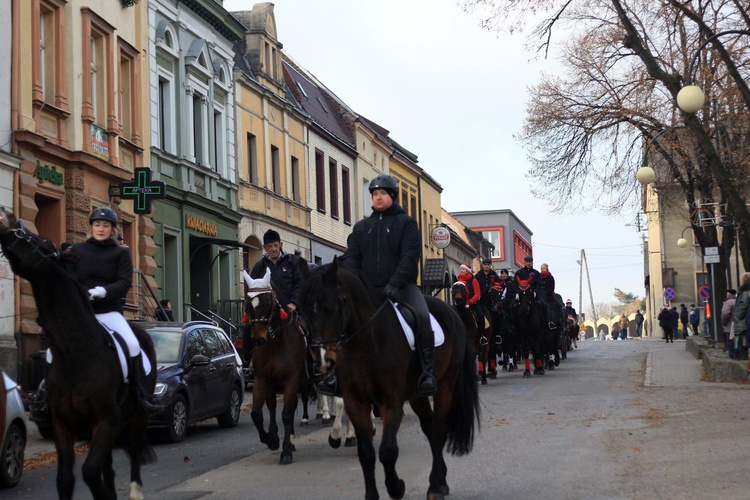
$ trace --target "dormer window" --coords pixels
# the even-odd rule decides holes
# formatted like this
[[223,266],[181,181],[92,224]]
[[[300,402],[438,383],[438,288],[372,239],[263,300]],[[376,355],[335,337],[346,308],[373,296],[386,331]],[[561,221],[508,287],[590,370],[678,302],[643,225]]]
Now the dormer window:
[[308,98],[308,96],[305,91],[301,84],[300,85],[299,81],[295,81],[296,85],[300,91],[302,95],[306,98]]

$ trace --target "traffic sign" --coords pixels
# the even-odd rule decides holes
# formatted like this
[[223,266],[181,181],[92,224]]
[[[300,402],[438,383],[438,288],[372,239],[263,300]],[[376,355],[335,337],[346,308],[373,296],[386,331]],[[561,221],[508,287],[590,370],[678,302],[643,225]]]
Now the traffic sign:
[[704,255],[708,256],[709,255],[719,255],[718,247],[706,247],[704,253]]
[[708,299],[710,296],[710,289],[708,286],[704,285],[699,287],[699,293],[700,297],[704,299]]
[[664,291],[664,297],[668,300],[670,301],[674,299],[676,295],[676,293],[674,289],[670,287],[667,287]]
[[716,264],[720,263],[720,255],[705,255],[704,258],[704,262],[707,264]]

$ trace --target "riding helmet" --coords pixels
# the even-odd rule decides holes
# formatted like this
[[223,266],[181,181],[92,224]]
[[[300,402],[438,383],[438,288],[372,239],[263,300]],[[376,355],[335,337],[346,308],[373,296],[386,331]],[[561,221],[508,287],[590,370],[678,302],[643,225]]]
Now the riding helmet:
[[377,189],[383,189],[395,199],[398,195],[399,191],[399,187],[398,183],[394,177],[384,174],[382,174],[377,176],[370,182],[369,186],[369,190],[371,194]]
[[118,218],[114,210],[108,207],[100,207],[93,210],[89,218],[89,223],[91,224],[97,220],[103,220],[111,222],[113,226],[116,226],[118,222]]

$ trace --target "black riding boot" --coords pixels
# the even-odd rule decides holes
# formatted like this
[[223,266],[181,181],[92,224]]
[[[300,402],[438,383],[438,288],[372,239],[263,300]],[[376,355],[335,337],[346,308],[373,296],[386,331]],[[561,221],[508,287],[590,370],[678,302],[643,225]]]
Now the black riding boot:
[[142,353],[131,357],[132,364],[130,378],[131,389],[139,412],[150,417],[155,415],[163,411],[160,407],[153,404],[149,401],[150,396],[145,389],[145,377],[142,359]]
[[418,391],[421,396],[430,396],[436,394],[437,390],[436,383],[433,373],[434,361],[433,355],[434,353],[434,349],[431,345],[430,347],[419,347],[418,353],[422,369],[422,373],[418,381]]

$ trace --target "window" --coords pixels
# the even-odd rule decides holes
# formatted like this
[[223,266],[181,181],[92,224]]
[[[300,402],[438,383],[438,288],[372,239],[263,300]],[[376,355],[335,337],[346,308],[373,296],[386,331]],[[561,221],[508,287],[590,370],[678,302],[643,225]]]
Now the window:
[[103,54],[103,36],[96,34],[90,38],[91,49],[90,66],[91,92],[92,113],[94,118],[94,122],[100,125],[104,125],[104,104],[106,95],[104,89],[104,84],[105,74]]
[[40,56],[39,65],[39,84],[41,92],[41,96],[36,96],[47,103],[55,104],[56,82],[56,61],[57,61],[55,41],[58,29],[59,9],[40,2],[39,49]]
[[224,347],[218,338],[216,332],[209,330],[204,330],[202,331],[204,342],[206,347],[207,355],[212,358],[219,357],[225,354]]
[[325,213],[326,209],[325,190],[324,155],[322,151],[317,150],[315,151],[316,171],[316,192],[317,210],[320,212]]
[[189,152],[194,162],[206,166],[208,163],[207,152],[207,142],[208,138],[207,121],[207,97],[200,92],[194,89],[192,93],[192,97],[189,101],[189,114],[190,122],[188,126],[192,133],[190,136],[190,147]]
[[[401,205],[404,211],[408,214],[409,212],[409,197],[407,189],[402,189],[401,188]],[[402,183],[402,188],[405,186]]]
[[272,51],[272,63],[271,61],[272,67],[272,76],[274,80],[277,80],[278,78],[277,57],[277,53],[275,48],[273,48]]
[[252,184],[258,185],[257,155],[256,136],[248,132],[247,137],[247,180]]
[[120,115],[120,132],[121,136],[135,144],[140,144],[140,131],[138,125],[140,113],[139,106],[139,75],[137,62],[138,51],[125,42],[120,39],[120,81],[119,97]]
[[281,183],[280,174],[280,163],[279,150],[276,146],[271,146],[272,174],[272,184],[271,188],[274,193],[278,195],[282,195]]
[[337,162],[333,159],[329,159],[329,183],[330,189],[331,217],[337,219],[339,218],[338,190],[338,177]]
[[84,62],[82,80],[82,98],[81,117],[87,128],[91,125],[96,125],[96,137],[89,142],[84,143],[84,150],[106,159],[113,154],[112,145],[106,145],[119,130],[117,119],[117,82],[112,79],[116,74],[115,50],[113,40],[114,28],[88,8],[84,6],[81,11],[83,49],[81,58]]
[[341,185],[342,189],[343,217],[344,223],[351,224],[352,220],[351,213],[351,185],[350,172],[348,168],[342,165],[342,178]]
[[164,152],[175,153],[175,147],[174,132],[175,127],[174,116],[174,106],[173,83],[170,74],[169,77],[160,74],[158,81],[158,145]]
[[[505,254],[503,246],[503,239],[504,229],[501,225],[500,227],[494,227],[472,228],[474,230],[480,232],[485,240],[494,245],[491,256],[494,259],[505,260]],[[520,261],[523,262],[523,257]]]
[[270,75],[271,68],[270,57],[270,46],[266,41],[264,44],[264,58],[262,70],[266,75]]
[[514,264],[521,268],[524,264],[524,258],[527,256],[533,256],[531,244],[523,238],[518,232],[514,230],[513,232],[514,252]]
[[366,179],[363,179],[363,188],[362,192],[365,195],[362,197],[363,203],[363,214],[365,218],[370,215],[372,211],[371,198],[368,194],[369,194],[369,187],[370,181]]
[[214,158],[213,165],[216,172],[223,176],[225,175],[224,173],[225,143],[226,145],[225,134],[226,127],[223,109],[217,107],[214,111]]
[[410,207],[411,209],[410,214],[414,219],[418,221],[416,197],[412,195],[411,197],[410,195]]
[[[33,2],[24,2],[36,6],[38,10],[31,22],[31,47],[21,49],[21,58],[31,59],[31,87],[34,110],[34,116],[37,121],[49,120],[53,114],[62,121],[68,116],[61,113],[68,113],[66,89],[66,81],[65,46],[66,36],[60,36],[64,31],[65,0],[37,0]],[[66,134],[59,122],[56,129],[40,126],[36,128],[52,139],[61,139]],[[44,106],[45,116],[41,116],[40,112]]]
[[292,198],[296,203],[301,203],[300,177],[299,170],[299,162],[296,157],[292,156],[291,159],[291,169],[292,191]]

